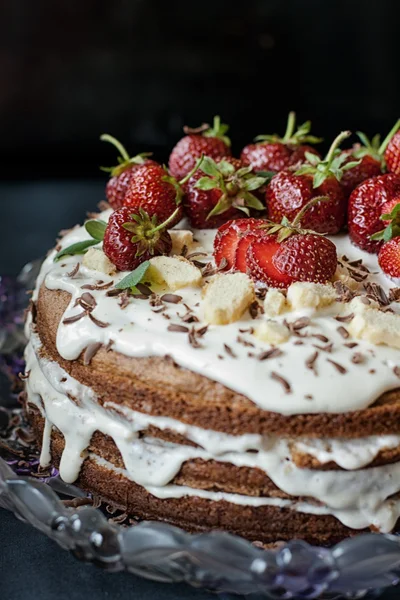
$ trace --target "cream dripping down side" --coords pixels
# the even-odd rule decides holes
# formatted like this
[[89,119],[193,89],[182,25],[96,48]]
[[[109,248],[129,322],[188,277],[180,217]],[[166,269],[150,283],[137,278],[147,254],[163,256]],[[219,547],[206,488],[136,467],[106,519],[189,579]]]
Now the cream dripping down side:
[[[192,495],[218,501],[223,499],[233,503],[255,506],[269,505],[286,507],[305,513],[333,515],[349,528],[360,529],[371,525],[384,532],[390,532],[400,515],[400,501],[391,497],[400,491],[400,463],[358,470],[330,471],[298,469],[292,461],[287,440],[254,435],[234,436],[186,425],[169,418],[151,416],[127,410],[125,417],[112,411],[112,404],[106,410],[98,405],[93,391],[73,379],[56,363],[36,357],[40,344],[34,334],[26,350],[27,369],[30,373],[26,383],[28,402],[36,405],[46,419],[41,460],[44,465],[50,461],[50,438],[53,425],[61,431],[65,439],[65,448],[61,459],[60,474],[65,481],[72,482],[77,478],[93,433],[97,430],[112,437],[123,458],[125,468],[123,474],[159,498],[173,498]],[[170,484],[184,462],[197,457],[207,460],[212,459],[240,466],[256,467],[264,471],[279,488],[291,496],[308,497],[321,502],[322,506],[311,503],[206,491]],[[182,433],[203,447],[199,448],[168,443],[155,439],[140,439],[138,433],[150,424]],[[346,463],[345,457],[347,450],[350,457],[347,467],[354,470],[356,449],[351,447],[351,441],[327,440],[331,459]],[[374,438],[366,438],[364,443],[371,456],[378,451],[383,438],[379,442]],[[324,453],[314,441],[302,440],[305,445],[324,458]],[[385,436],[389,445],[398,442],[397,436]],[[80,399],[78,405],[68,397]],[[259,450],[255,454],[246,450]],[[106,464],[98,457],[100,464]],[[116,468],[108,464],[107,468]]]
[[[193,348],[189,343],[187,335],[167,330],[169,324],[182,324],[180,317],[186,313],[185,303],[191,307],[195,316],[199,319],[199,328],[203,323],[201,288],[186,287],[177,291],[182,298],[182,303],[167,306],[168,320],[153,311],[148,301],[133,298],[123,311],[116,297],[107,297],[105,291],[91,290],[97,304],[93,315],[109,325],[101,329],[87,317],[70,324],[60,323],[57,336],[57,350],[64,359],[75,360],[90,343],[100,342],[106,344],[112,341],[114,350],[131,357],[142,357],[171,355],[177,364],[218,382],[247,397],[262,409],[286,415],[313,413],[340,413],[364,409],[370,405],[384,392],[399,386],[399,380],[393,370],[399,360],[399,350],[384,346],[377,346],[360,340],[357,348],[366,358],[360,365],[351,361],[353,350],[345,346],[343,338],[338,331],[338,323],[333,317],[339,313],[338,303],[311,316],[311,324],[306,330],[309,334],[326,336],[334,344],[330,354],[320,351],[317,373],[305,366],[306,359],[315,352],[316,337],[305,337],[302,345],[297,345],[295,336],[281,346],[282,356],[266,361],[261,361],[249,356],[249,348],[237,342],[242,330],[257,325],[263,317],[253,320],[247,312],[238,322],[223,326],[210,326],[200,348]],[[94,283],[101,278],[105,283],[113,280],[115,284],[127,274],[119,273],[113,278],[88,269],[81,264],[82,256],[63,257],[60,262],[54,263],[55,250],[44,262],[34,295],[35,299],[42,282],[50,290],[63,290],[71,294],[71,300],[63,318],[72,317],[82,311],[79,306],[74,307],[75,301],[83,293],[82,286]],[[351,259],[362,259],[372,273],[379,271],[375,256],[360,251],[351,246],[347,236],[332,237],[337,247],[339,256],[345,254]],[[84,227],[76,227],[60,241],[63,248],[88,238]],[[206,251],[211,255],[215,230],[198,230],[193,234]],[[254,346],[253,354],[258,354],[270,347],[249,334],[243,334]],[[287,393],[279,381],[270,376],[275,371],[290,383],[291,392]],[[306,310],[285,314],[283,318],[292,320],[311,314]],[[73,278],[66,276],[78,262],[80,266],[78,274]],[[388,287],[383,277],[374,275],[371,280]],[[345,372],[340,374],[329,359],[345,367]],[[99,215],[104,221],[109,218],[110,210]],[[225,351],[225,344],[234,350],[234,357]]]

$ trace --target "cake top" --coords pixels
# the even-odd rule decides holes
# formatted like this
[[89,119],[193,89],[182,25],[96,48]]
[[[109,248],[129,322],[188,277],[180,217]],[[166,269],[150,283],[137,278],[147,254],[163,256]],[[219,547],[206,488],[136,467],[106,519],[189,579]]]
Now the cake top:
[[[400,181],[396,174],[371,174],[370,166],[382,173],[382,148],[357,147],[340,152],[338,146],[350,133],[339,134],[324,159],[304,143],[309,131],[278,139],[267,137],[243,150],[241,161],[232,158],[224,129],[217,120],[213,128],[188,133],[171,153],[169,173],[145,155],[132,159],[120,148],[122,157],[106,188],[111,207],[65,234],[43,264],[35,295],[42,284],[51,290],[65,290],[72,298],[57,331],[57,350],[66,361],[82,357],[87,366],[101,345],[132,357],[169,356],[180,365],[244,395],[262,409],[284,415],[349,412],[369,407],[385,392],[399,387],[400,367],[400,290],[385,276],[398,277],[400,203],[396,202]],[[342,232],[347,211],[349,234]],[[276,166],[278,152],[282,169]]]

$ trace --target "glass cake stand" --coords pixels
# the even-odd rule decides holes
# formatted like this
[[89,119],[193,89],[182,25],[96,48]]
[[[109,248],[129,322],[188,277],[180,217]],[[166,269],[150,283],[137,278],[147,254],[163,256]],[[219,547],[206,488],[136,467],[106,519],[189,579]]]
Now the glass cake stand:
[[363,534],[345,540],[331,548],[317,547],[296,540],[280,545],[276,550],[265,550],[239,537],[217,531],[193,536],[178,528],[158,522],[136,522],[106,506],[73,485],[64,484],[55,468],[41,472],[37,456],[30,446],[32,440],[18,407],[16,375],[24,370],[21,355],[24,340],[22,331],[23,311],[27,301],[26,291],[33,288],[40,262],[28,264],[16,279],[0,278],[0,465],[0,507],[10,510],[20,519],[32,525],[82,561],[89,561],[106,570],[113,571],[125,570],[159,582],[184,582],[221,593],[285,599],[296,598],[358,598],[375,597],[384,589],[397,584],[400,577],[400,537],[380,534]]

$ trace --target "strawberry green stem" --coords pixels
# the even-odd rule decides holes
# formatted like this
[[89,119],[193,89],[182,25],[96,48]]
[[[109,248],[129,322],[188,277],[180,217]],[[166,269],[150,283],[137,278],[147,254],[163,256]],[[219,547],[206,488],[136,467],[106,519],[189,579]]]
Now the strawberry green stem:
[[130,157],[124,146],[114,137],[109,134],[103,134],[100,136],[100,140],[103,141],[111,143],[119,152],[124,161],[129,161]]
[[330,200],[331,199],[327,196],[318,196],[313,198],[301,208],[301,210],[297,213],[295,218],[294,219],[291,224],[292,227],[295,227],[299,225],[306,212],[315,205],[320,202],[326,202]]
[[178,182],[180,186],[184,185],[193,175],[199,168],[203,162],[205,154],[202,154],[200,158],[197,161],[195,165],[191,171],[181,180]]
[[288,143],[292,137],[295,129],[296,117],[296,116],[295,112],[291,111],[288,116],[287,125],[286,131],[282,140],[282,143]]
[[342,131],[334,140],[332,143],[330,148],[324,160],[324,162],[330,163],[333,159],[335,154],[335,152],[342,142],[349,137],[350,137],[351,133],[350,131]]
[[151,235],[156,232],[167,227],[169,223],[170,223],[174,220],[178,213],[180,209],[179,205],[175,210],[164,222],[149,230],[148,235]]
[[383,141],[378,150],[378,152],[381,156],[384,153],[390,141],[400,127],[400,119],[398,119],[393,127]]

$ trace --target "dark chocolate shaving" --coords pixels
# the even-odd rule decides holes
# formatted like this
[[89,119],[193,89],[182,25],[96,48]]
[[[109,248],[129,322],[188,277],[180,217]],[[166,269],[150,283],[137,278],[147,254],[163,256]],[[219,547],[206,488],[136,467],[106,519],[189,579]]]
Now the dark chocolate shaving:
[[225,344],[224,343],[224,348],[227,354],[232,358],[237,358],[237,356],[229,345]]
[[319,355],[319,351],[315,351],[310,357],[306,359],[305,363],[307,368],[313,371],[315,375],[317,375],[316,364],[315,364],[317,359]]
[[256,319],[258,315],[260,310],[260,306],[257,300],[256,300],[252,302],[249,307],[249,313],[252,319]]
[[95,317],[94,316],[92,313],[88,313],[88,315],[92,322],[97,326],[101,328],[105,328],[109,326],[110,324],[106,322],[101,321]]
[[86,367],[87,366],[89,365],[92,359],[98,351],[101,348],[102,344],[101,342],[97,342],[90,344],[85,350],[83,356],[83,363]]
[[329,343],[328,345],[322,346],[315,344],[312,346],[319,350],[330,353],[331,352],[332,352],[333,347],[333,343]]
[[313,337],[324,343],[328,343],[329,342],[329,338],[326,336],[322,334],[312,334],[311,338],[312,337]]
[[67,276],[71,278],[75,277],[79,271],[80,265],[80,263],[76,263],[75,267],[73,268],[71,272],[66,273]]
[[136,287],[142,295],[149,296],[151,296],[152,292],[152,291],[148,286],[143,283],[140,282],[136,284]]
[[122,289],[114,288],[106,292],[106,296],[110,297],[114,297],[119,295],[123,293],[124,290]]
[[347,342],[349,343],[345,343],[344,346],[348,348],[352,349],[358,346],[358,343],[354,342]]
[[280,383],[283,387],[286,394],[288,394],[292,392],[291,387],[288,381],[283,377],[277,373],[273,371],[270,375],[271,378]]
[[[185,333],[189,332],[189,328],[185,326],[177,324],[170,324],[167,329],[172,332],[180,332]],[[163,315],[166,316],[167,318],[167,315]]]
[[376,283],[365,283],[363,288],[367,291],[367,296],[373,300],[379,303],[380,306],[386,306],[390,304],[390,301],[386,293],[381,286]]
[[365,357],[362,353],[358,352],[357,352],[353,354],[351,358],[352,363],[356,364],[360,364],[364,362],[365,361]]
[[337,328],[337,332],[345,339],[347,339],[349,336],[350,335],[348,331],[345,327],[341,326]]
[[63,319],[62,323],[66,325],[71,324],[76,322],[85,316],[86,316],[87,312],[85,311],[82,312],[76,315]]
[[335,361],[334,361],[331,359],[327,359],[328,362],[331,363],[340,374],[343,374],[347,373],[347,369],[340,364]]
[[162,296],[161,297],[161,301],[169,303],[173,303],[176,304],[180,302],[181,302],[182,298],[181,296],[175,294],[169,293],[167,293]]
[[342,316],[336,316],[335,319],[336,320],[339,322],[346,323],[350,322],[354,317],[354,313],[350,313],[350,314]]
[[394,288],[391,288],[389,291],[389,301],[392,302],[400,302],[400,288],[398,287]]
[[399,366],[395,366],[393,369],[394,374],[399,378],[400,378],[400,368]]
[[[108,282],[109,283],[98,282],[95,284],[86,284],[81,286],[81,289],[94,290],[106,290],[111,287],[114,283],[113,279],[112,281]],[[121,292],[123,290],[116,289],[115,291]],[[109,293],[106,295],[114,295],[110,293]],[[113,291],[115,290],[110,290]]]
[[279,348],[275,347],[265,351],[261,352],[257,357],[258,360],[262,361],[267,360],[281,356],[284,353]]

